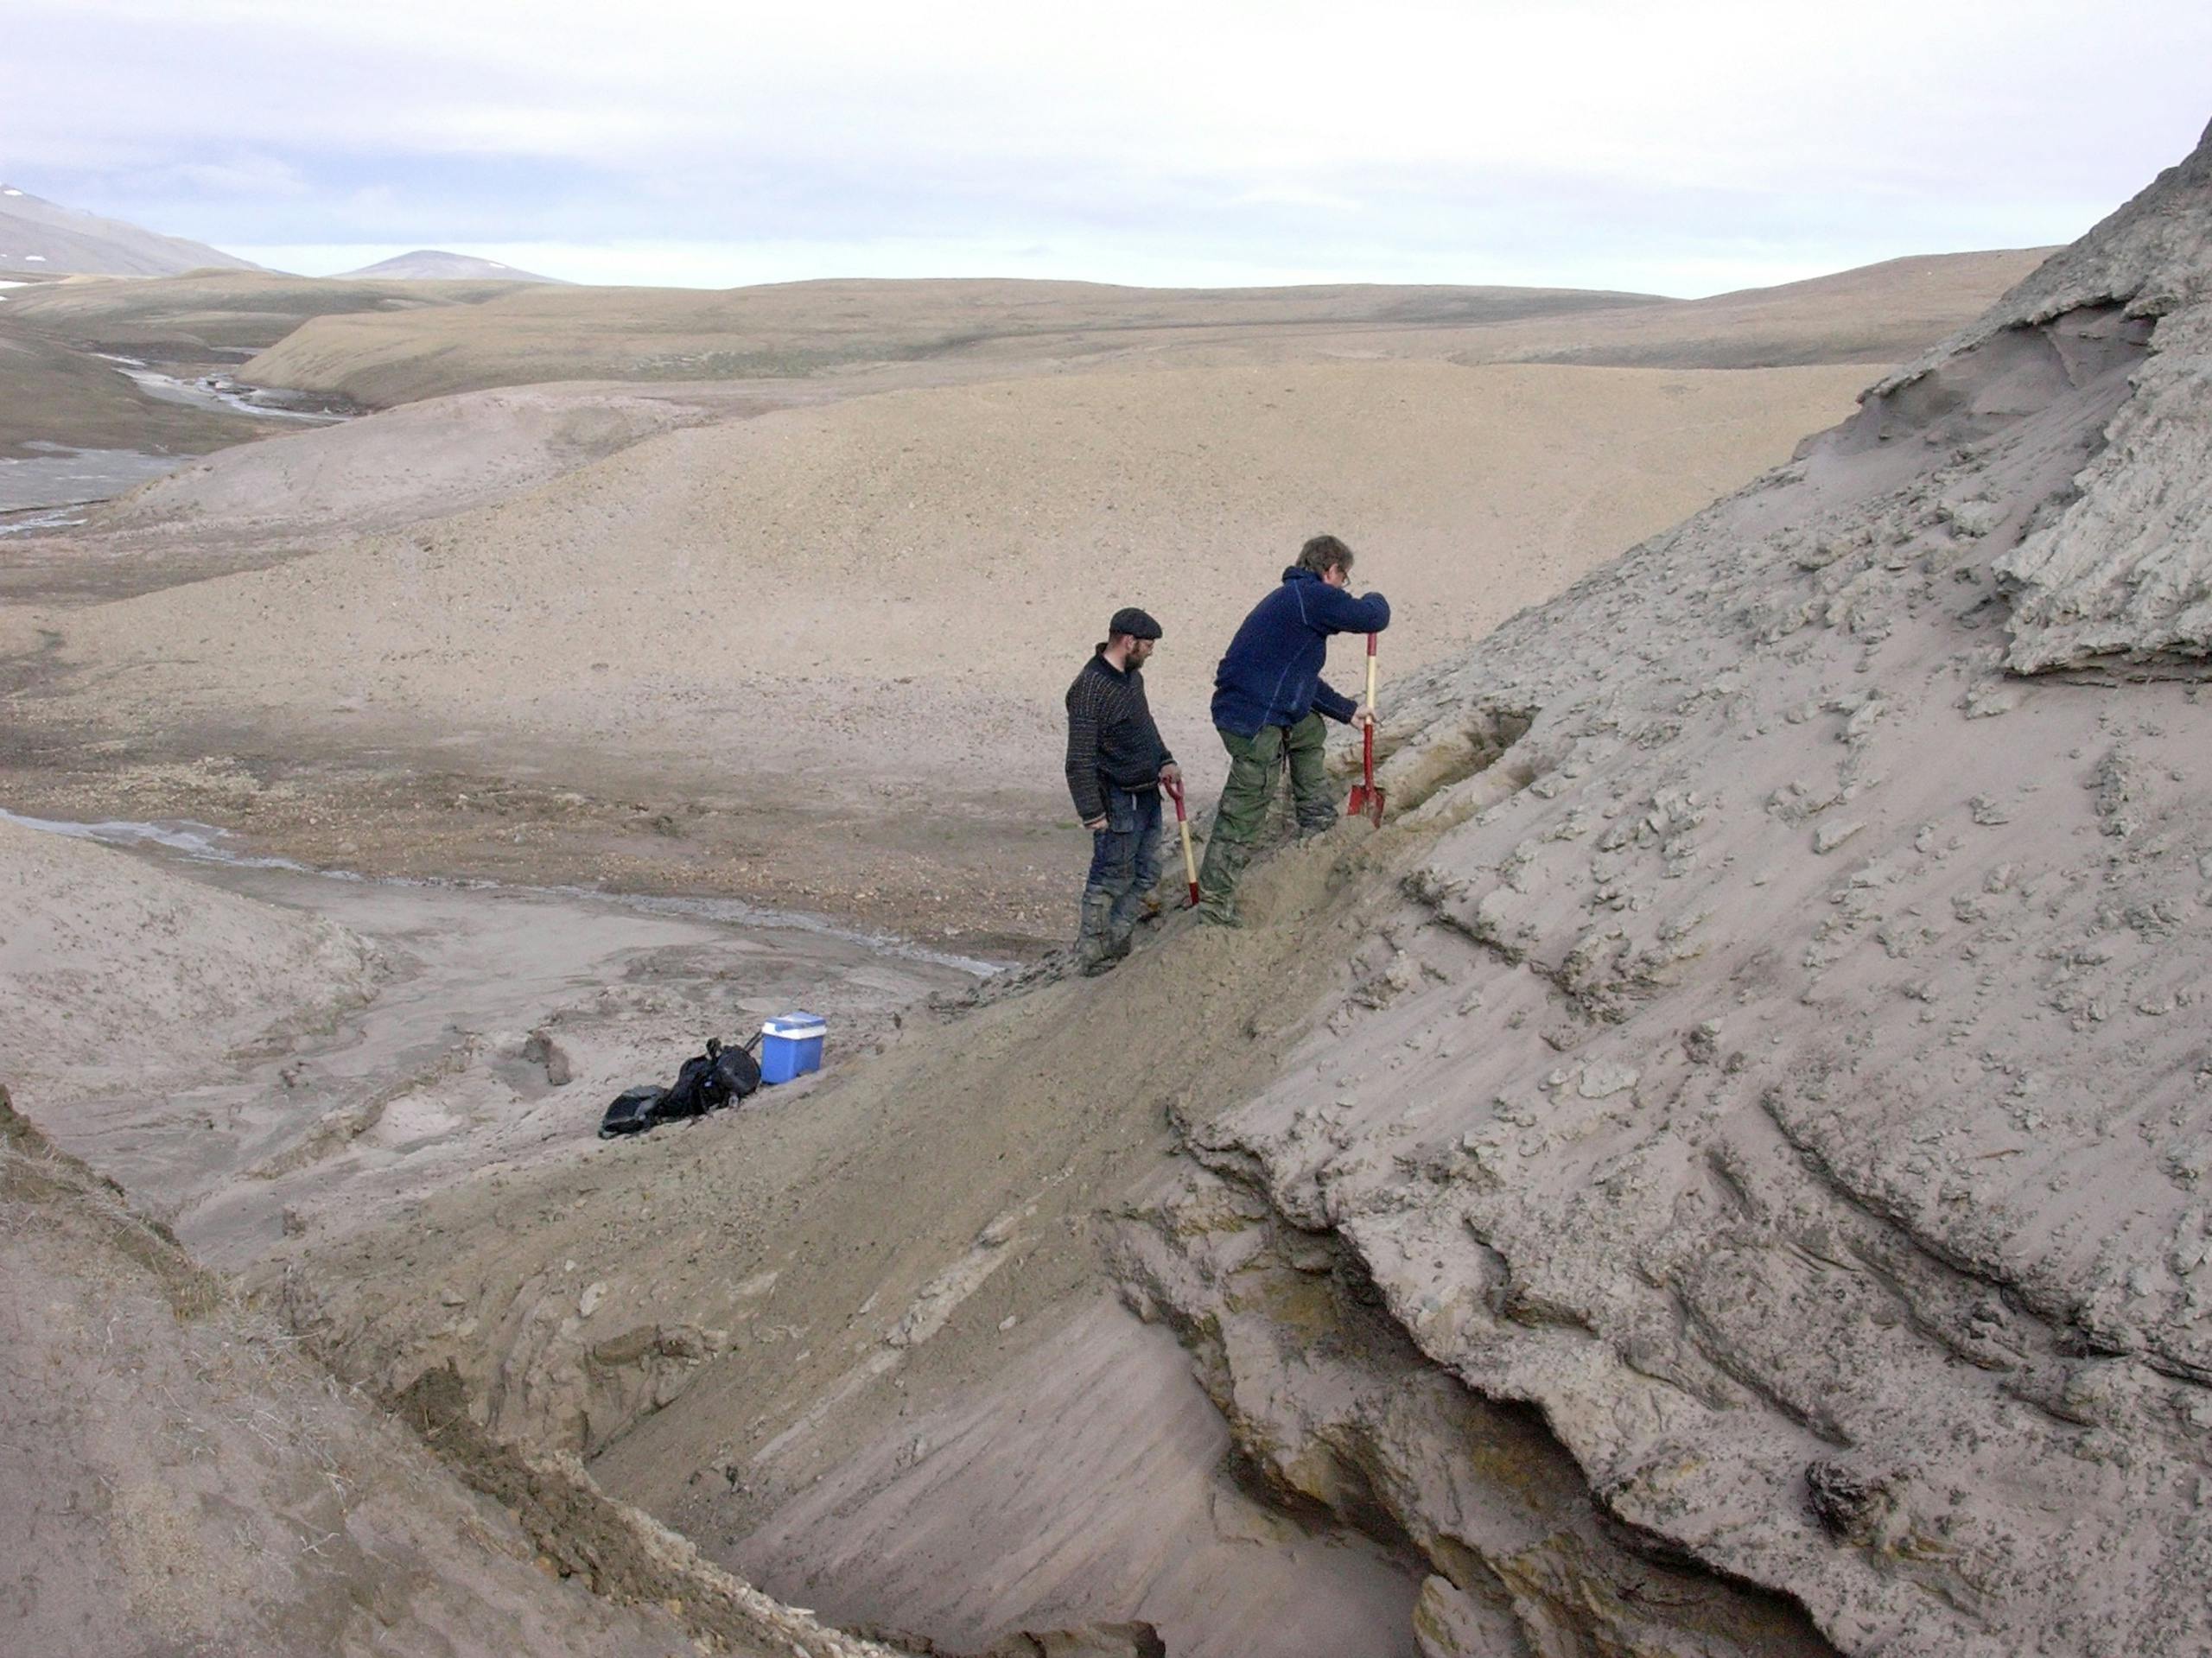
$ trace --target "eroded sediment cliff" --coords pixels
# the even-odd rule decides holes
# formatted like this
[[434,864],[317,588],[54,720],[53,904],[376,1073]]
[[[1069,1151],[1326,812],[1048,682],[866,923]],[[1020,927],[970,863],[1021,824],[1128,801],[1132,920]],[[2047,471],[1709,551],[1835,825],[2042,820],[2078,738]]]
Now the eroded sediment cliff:
[[2212,791],[2204,777],[2205,439],[2212,424],[2212,143],[1783,467],[1386,696],[1389,823],[1352,825],[1254,871],[1249,931],[1166,931],[1108,979],[1058,983],[908,1030],[885,1056],[709,1128],[428,1202],[398,1251],[376,1231],[303,1241],[283,1266],[285,1310],[346,1374],[397,1396],[449,1374],[456,1421],[590,1454],[596,1476],[783,1598],[974,1647],[1006,1630],[1143,1616],[1179,1655],[1380,1651],[1453,1655],[2185,1655],[2212,1644],[2202,1496],[2212,1438]]
[[[1891,1655],[2195,1654],[2212,1644],[2205,1511],[2212,1384],[2212,780],[2205,772],[2212,602],[2212,132],[2194,156],[1796,459],[1398,691],[1385,776],[1407,801],[1401,895],[1381,912],[1351,980],[1262,1094],[1193,1134],[1198,1167],[1122,1222],[1118,1251],[1134,1302],[1185,1331],[1239,1438],[1282,1485],[1347,1510],[1379,1509],[1429,1560],[1420,1638],[1431,1653],[1836,1650]],[[1382,1317],[1464,1394],[1426,1408],[1414,1383],[1362,1389],[1379,1344],[1338,1337]],[[1703,1585],[1610,1599],[1592,1589],[1593,1533]],[[1542,1503],[1535,1466],[1585,1481],[1595,1514]]]

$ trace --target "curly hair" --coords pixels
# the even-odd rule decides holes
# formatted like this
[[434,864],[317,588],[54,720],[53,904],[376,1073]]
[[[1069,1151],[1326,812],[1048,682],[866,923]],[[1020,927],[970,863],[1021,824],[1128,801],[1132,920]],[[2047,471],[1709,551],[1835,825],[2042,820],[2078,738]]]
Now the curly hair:
[[1340,569],[1348,575],[1354,562],[1354,553],[1347,544],[1333,535],[1324,534],[1309,538],[1302,546],[1297,562],[1298,567],[1319,575],[1325,575],[1330,570]]

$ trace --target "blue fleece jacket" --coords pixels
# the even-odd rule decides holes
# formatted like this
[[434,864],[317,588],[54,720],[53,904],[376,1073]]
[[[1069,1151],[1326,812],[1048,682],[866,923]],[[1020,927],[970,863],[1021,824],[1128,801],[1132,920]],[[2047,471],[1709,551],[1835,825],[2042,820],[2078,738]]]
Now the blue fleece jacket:
[[1315,710],[1340,722],[1349,721],[1358,705],[1321,679],[1328,636],[1341,632],[1377,632],[1388,628],[1389,605],[1379,592],[1359,598],[1324,581],[1312,571],[1295,566],[1285,570],[1281,585],[1255,607],[1241,626],[1217,669],[1211,713],[1217,727],[1248,739],[1270,725],[1291,727]]

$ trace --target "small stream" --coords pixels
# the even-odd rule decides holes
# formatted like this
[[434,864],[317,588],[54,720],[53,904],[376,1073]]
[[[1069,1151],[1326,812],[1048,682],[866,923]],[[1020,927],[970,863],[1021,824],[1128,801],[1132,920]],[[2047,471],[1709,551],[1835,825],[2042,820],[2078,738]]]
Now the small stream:
[[115,448],[80,448],[35,440],[22,446],[32,453],[0,459],[0,534],[25,534],[84,522],[86,510],[168,473],[197,458],[192,455]]
[[316,424],[336,424],[352,417],[352,412],[308,394],[248,386],[224,374],[209,374],[188,382],[150,367],[140,359],[102,352],[99,354],[152,398],[211,411],[237,413],[257,418],[296,421]]
[[38,536],[80,525],[87,521],[86,509],[99,503],[95,501],[81,501],[15,512],[0,506],[0,538],[15,536]]
[[[0,537],[59,533],[87,522],[86,510],[162,477],[200,457],[193,454],[122,448],[83,448],[33,440],[20,456],[0,456]],[[341,423],[360,412],[346,404],[308,394],[248,386],[223,373],[211,373],[189,382],[153,368],[139,359],[107,353],[96,353],[149,397],[168,403],[311,428]]]
[[73,822],[32,817],[0,809],[0,823],[124,848],[156,849],[182,860],[240,869],[284,871],[334,881],[417,889],[510,893],[554,899],[587,899],[651,915],[758,929],[799,931],[862,947],[897,959],[953,969],[981,980],[1011,965],[934,950],[892,934],[846,927],[808,912],[775,910],[734,899],[709,896],[631,894],[566,885],[545,886],[495,881],[486,878],[374,876],[342,869],[319,867],[279,856],[255,854],[239,848],[232,831],[189,820]]

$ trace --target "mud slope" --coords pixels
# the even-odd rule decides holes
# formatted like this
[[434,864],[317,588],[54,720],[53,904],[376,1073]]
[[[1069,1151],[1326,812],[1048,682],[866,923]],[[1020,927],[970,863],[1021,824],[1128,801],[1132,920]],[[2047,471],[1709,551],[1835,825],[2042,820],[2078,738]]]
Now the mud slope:
[[[1364,955],[1378,990],[1332,1039],[1301,1045],[1274,1086],[1210,1129],[1201,1175],[1127,1231],[1124,1259],[1172,1318],[1234,1330],[1254,1251],[1282,1223],[1341,1241],[1421,1351],[1484,1397],[1538,1406],[1611,1515],[1719,1571],[1789,1593],[1844,1652],[2190,1654],[2209,1640],[2198,1492],[2212,1411],[2203,1172],[2212,1156],[2212,1061],[2202,1020],[2212,936],[2212,799],[2202,769],[2204,654],[2162,603],[2094,607],[2202,581],[2204,530],[2185,513],[2154,549],[2101,530],[2137,502],[2186,503],[2202,491],[2205,321],[2212,297],[2212,138],[1945,351],[1894,378],[1796,464],[1643,547],[1424,679],[1393,721],[1389,779],[1412,797],[1462,771],[1502,709],[1530,723],[1504,759],[1529,785],[1503,797],[1490,772],[1431,793],[1415,819],[1434,827]],[[1289,1365],[1239,1365],[1231,1347],[1223,1394],[1292,1483],[1332,1397]],[[2042,658],[2052,609],[2092,613],[2100,657],[2159,657],[2171,678],[2089,684],[2008,673]],[[1467,1604],[1495,1603],[1508,1567],[1454,1575]],[[1425,1499],[1400,1518],[1416,1535],[1449,1511]],[[1368,1454],[1404,1470],[1407,1455],[1376,1435]]]
[[173,1087],[233,1048],[285,1023],[308,1024],[370,994],[378,971],[372,951],[341,927],[188,882],[117,851],[0,821],[0,1074],[12,1079],[23,1109],[46,1121],[88,1094],[160,1073]]
[[0,1089],[0,1467],[11,1498],[0,1519],[7,1645],[16,1653],[338,1652],[373,1639],[381,1649],[483,1654],[511,1651],[517,1637],[547,1653],[673,1655],[691,1650],[673,1619],[608,1609],[531,1569],[536,1549],[498,1510],[479,1506],[408,1437],[338,1395],[272,1327],[224,1303],[219,1289],[79,1164],[49,1152],[10,1110]]
[[[239,1109],[218,1113],[195,1085],[253,1066],[258,1080],[245,1116],[292,1117],[295,1138],[344,1117],[343,1101],[270,1074],[288,1052],[342,1064],[359,1035],[330,1028],[334,1013],[358,1014],[380,977],[361,938],[322,919],[215,888],[116,850],[0,822],[0,1074],[22,1087],[0,1086],[0,1650],[30,1655],[434,1653],[453,1657],[517,1650],[638,1658],[698,1652],[878,1658],[882,1649],[821,1626],[703,1562],[689,1545],[604,1493],[570,1458],[486,1443],[442,1375],[416,1377],[394,1420],[341,1388],[266,1316],[252,1312],[147,1215],[148,1199],[187,1188],[213,1144],[241,1133]],[[132,1173],[132,1196],[55,1145],[61,1138]],[[233,1203],[286,1189],[279,1168],[257,1166],[238,1181]],[[617,956],[642,929],[604,912],[588,920]],[[861,975],[902,999],[912,990],[874,964]],[[440,999],[447,1017],[467,1017],[467,990]],[[802,942],[796,973],[820,979]]]
[[[1943,351],[1892,379],[1799,458],[1419,677],[1389,722],[1394,825],[1340,830],[1261,871],[1247,931],[1169,933],[1112,977],[999,1002],[832,1082],[796,1117],[432,1206],[421,1223],[454,1305],[365,1237],[292,1264],[287,1303],[349,1372],[390,1388],[451,1364],[495,1431],[582,1445],[609,1480],[766,1581],[852,1610],[910,1591],[937,1629],[990,1628],[1043,1604],[1155,1617],[1176,1652],[1300,1652],[1285,1560],[1317,1547],[1362,1584],[1395,1572],[1407,1620],[1335,1651],[2183,1655],[2212,1641],[2199,1493],[2208,1453],[2212,1056],[2202,1032],[2212,942],[2212,804],[2202,768],[2205,658],[2163,606],[2101,615],[2093,675],[2022,677],[2006,661],[2040,637],[2036,549],[2089,543],[2129,499],[2187,502],[2200,478],[2168,473],[2208,418],[2202,331],[2212,296],[2212,134],[2204,147]],[[2188,519],[2152,547],[2113,543],[2046,587],[2076,605],[2197,581],[2205,544]],[[659,1388],[627,1378],[656,1326],[683,1318],[734,1333],[728,1352]],[[1145,1355],[1162,1328],[1179,1337],[1234,1450],[1193,1431]],[[1247,1563],[1170,1572],[1233,1542]]]
[[[1337,864],[1357,845],[1316,847],[1270,869],[1255,899],[1269,924],[1249,935],[1178,933],[1104,986],[1061,985],[988,1007],[841,1072],[801,1102],[771,1099],[703,1133],[614,1147],[592,1164],[426,1202],[402,1240],[372,1231],[308,1244],[267,1274],[293,1322],[348,1376],[391,1396],[450,1366],[494,1435],[582,1452],[612,1492],[645,1504],[739,1573],[843,1623],[895,1623],[960,1650],[1020,1629],[1143,1618],[1180,1658],[1334,1658],[1345,1652],[1413,1656],[1424,1570],[1418,1552],[1349,1470],[1326,1503],[1270,1496],[1270,1471],[1246,1458],[1165,1331],[1121,1305],[1100,1270],[1101,1217],[1178,1167],[1182,1134],[1266,1083],[1313,1007],[1334,1005],[1370,906]],[[1481,1432],[1490,1449],[1451,1485],[1496,1506],[1501,1534],[1557,1538],[1554,1592],[1624,1608],[1650,1594],[1740,1654],[1815,1652],[1790,1610],[1644,1558],[1611,1534],[1538,1422],[1483,1407],[1430,1375],[1371,1311],[1338,1301],[1335,1254],[1318,1240],[1258,1299],[1330,1350],[1361,1355],[1364,1389],[1404,1406],[1404,1422]]]
[[572,1466],[513,1458],[504,1483],[483,1469],[480,1483],[507,1504],[482,1501],[410,1434],[340,1390],[266,1318],[241,1309],[163,1235],[131,1215],[118,1191],[49,1146],[13,1111],[0,1087],[0,1470],[11,1499],[0,1514],[1,1631],[11,1652],[41,1655],[434,1653],[461,1658],[516,1652],[610,1658],[685,1658],[697,1651],[868,1658],[883,1649],[830,1633],[699,1565],[680,1541],[607,1502]]

